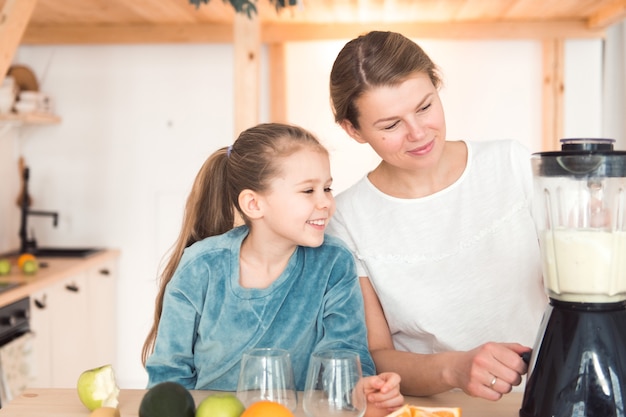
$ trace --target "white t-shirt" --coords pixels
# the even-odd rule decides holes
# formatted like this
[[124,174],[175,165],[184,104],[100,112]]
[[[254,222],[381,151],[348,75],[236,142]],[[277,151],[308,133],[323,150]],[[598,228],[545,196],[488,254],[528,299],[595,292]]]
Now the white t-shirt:
[[423,353],[470,350],[485,342],[517,342],[533,347],[547,300],[543,287],[539,247],[535,226],[531,215],[532,181],[529,153],[523,146],[512,140],[467,143],[468,163],[462,176],[448,188],[427,197],[412,199],[395,198],[381,192],[365,177],[337,196],[337,210],[328,231],[344,240],[355,255],[359,276],[369,277],[384,309],[395,347],[399,350]]

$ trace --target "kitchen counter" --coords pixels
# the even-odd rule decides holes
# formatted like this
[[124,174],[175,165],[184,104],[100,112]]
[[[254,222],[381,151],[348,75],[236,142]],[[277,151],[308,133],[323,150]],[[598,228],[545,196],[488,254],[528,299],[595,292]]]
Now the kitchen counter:
[[[0,416],[39,417],[88,417],[90,413],[80,401],[75,389],[29,389],[0,410]],[[407,403],[424,406],[447,406],[462,407],[462,417],[518,417],[523,394],[519,392],[508,394],[498,401],[493,402],[468,396],[461,392],[450,392],[427,398],[405,397]],[[122,389],[119,396],[121,417],[137,417],[139,406],[146,390],[138,389]],[[209,391],[191,391],[197,405],[208,395]],[[295,417],[305,417],[300,400]]]
[[119,251],[111,249],[109,250],[103,250],[83,258],[62,258],[58,257],[50,258],[41,257],[37,259],[47,266],[41,267],[37,273],[33,275],[27,275],[18,270],[16,265],[13,266],[11,274],[4,276],[0,276],[0,283],[16,283],[20,285],[0,293],[0,307],[7,305],[22,298],[26,297],[67,277],[108,260],[119,257]]

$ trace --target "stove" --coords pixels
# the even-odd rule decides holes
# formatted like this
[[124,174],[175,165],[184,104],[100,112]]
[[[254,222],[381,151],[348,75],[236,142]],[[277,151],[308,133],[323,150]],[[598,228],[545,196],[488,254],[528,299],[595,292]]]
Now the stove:
[[0,308],[0,347],[6,344],[12,340],[28,332],[29,330],[30,306],[30,302],[28,297],[27,297]]

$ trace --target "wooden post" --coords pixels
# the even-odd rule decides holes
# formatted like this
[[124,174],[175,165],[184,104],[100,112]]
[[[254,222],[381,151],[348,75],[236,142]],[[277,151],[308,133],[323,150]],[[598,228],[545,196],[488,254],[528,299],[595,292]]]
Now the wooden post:
[[561,39],[545,39],[543,43],[543,98],[542,113],[543,117],[542,124],[542,151],[560,150],[560,145],[559,141],[563,135],[564,80],[564,41]]
[[269,59],[270,109],[270,118],[272,122],[287,122],[288,117],[287,110],[287,86],[285,66],[286,64],[285,51],[285,47],[284,43],[273,43],[269,45]]
[[260,89],[260,23],[255,15],[251,20],[246,14],[236,13],[234,19],[234,47],[235,75],[234,84],[235,100],[234,98],[235,138],[242,131],[259,123]]
[[0,85],[2,83],[10,66],[33,11],[36,4],[37,0],[7,0],[0,14]]

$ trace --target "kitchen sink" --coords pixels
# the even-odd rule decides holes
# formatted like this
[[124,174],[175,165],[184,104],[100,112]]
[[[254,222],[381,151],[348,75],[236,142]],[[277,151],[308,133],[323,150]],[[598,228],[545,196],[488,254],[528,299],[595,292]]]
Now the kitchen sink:
[[[86,257],[104,250],[103,248],[91,247],[37,247],[39,248],[29,250],[29,253],[41,258],[50,257],[55,257],[84,258]],[[10,257],[16,257],[20,254],[19,249],[11,252],[0,254],[0,258]]]
[[31,253],[38,257],[63,257],[82,258],[96,253],[102,250],[101,248],[97,248],[91,247],[87,248],[55,247],[41,247],[36,249]]

